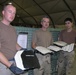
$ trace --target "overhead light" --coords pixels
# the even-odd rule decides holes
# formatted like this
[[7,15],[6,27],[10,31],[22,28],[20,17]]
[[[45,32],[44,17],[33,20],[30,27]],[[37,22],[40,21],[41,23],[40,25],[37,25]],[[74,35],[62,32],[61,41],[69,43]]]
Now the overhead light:
[[10,4],[12,4],[12,2],[7,3]]
[[9,0],[8,4],[12,4],[12,0]]

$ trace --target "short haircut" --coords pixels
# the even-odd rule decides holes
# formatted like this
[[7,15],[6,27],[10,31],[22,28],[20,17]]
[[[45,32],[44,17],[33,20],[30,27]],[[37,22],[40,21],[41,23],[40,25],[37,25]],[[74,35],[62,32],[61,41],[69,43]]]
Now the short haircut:
[[64,23],[67,21],[73,22],[71,18],[66,18],[64,21]]
[[1,10],[3,10],[9,5],[13,5],[11,6],[16,7],[12,4],[5,4],[4,6],[3,4],[3,9]]
[[43,21],[43,18],[48,18],[50,20],[49,16],[46,15],[42,17],[41,22]]

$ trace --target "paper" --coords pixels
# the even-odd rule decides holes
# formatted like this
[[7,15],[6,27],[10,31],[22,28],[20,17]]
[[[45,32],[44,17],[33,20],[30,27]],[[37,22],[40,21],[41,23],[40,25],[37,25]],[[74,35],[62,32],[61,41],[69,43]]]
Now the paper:
[[65,51],[71,52],[74,48],[74,43],[71,44],[63,47],[62,50]]
[[61,48],[53,45],[48,47],[47,48],[54,51],[60,51],[61,49]]
[[36,49],[37,50],[43,54],[51,53],[52,51],[51,50],[41,46],[37,46]]
[[22,51],[18,51],[15,56],[15,58],[14,56],[17,67],[23,70],[25,70],[25,69],[22,62],[21,55],[24,50],[20,50]]
[[18,36],[17,43],[23,48],[27,48],[27,35],[29,34],[24,33],[26,34],[19,34]]
[[59,46],[63,46],[62,47],[67,45],[67,43],[62,41],[57,41],[52,43],[55,44]]
[[54,51],[58,51],[63,50],[64,51],[71,52],[74,48],[74,43],[67,45],[62,47],[62,48],[58,46],[54,46],[54,45],[47,47],[49,49]]
[[[63,50],[64,51],[71,52],[74,48],[74,43],[68,44],[65,42],[61,41],[57,41],[53,43],[54,44],[46,48],[41,46],[37,46],[36,49],[37,50],[43,54],[45,54],[50,53],[54,51],[58,51]],[[59,46],[60,46],[60,47],[59,48]]]

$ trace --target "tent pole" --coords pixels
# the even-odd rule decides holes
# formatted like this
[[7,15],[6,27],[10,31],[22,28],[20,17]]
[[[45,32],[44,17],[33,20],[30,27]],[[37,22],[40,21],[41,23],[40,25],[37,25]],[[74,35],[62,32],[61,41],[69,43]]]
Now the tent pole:
[[53,20],[49,14],[38,4],[35,0],[32,0],[43,10],[46,14],[47,15],[48,15],[52,22],[53,27],[55,28],[55,26]]
[[76,21],[75,16],[73,12],[70,7],[66,1],[67,0],[63,0],[66,5],[70,11],[74,19],[75,23],[76,26]]

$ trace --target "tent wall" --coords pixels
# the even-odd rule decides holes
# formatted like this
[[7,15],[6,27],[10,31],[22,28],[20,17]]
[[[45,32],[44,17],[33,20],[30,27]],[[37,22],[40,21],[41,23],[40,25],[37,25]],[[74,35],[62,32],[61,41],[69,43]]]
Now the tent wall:
[[[17,31],[17,35],[19,32],[28,32],[28,36],[27,43],[28,41],[27,46],[27,47],[30,51],[32,49],[31,46],[31,41],[33,32],[34,32],[39,28],[32,28],[20,27],[15,27]],[[57,52],[51,55],[52,59],[51,57],[52,61],[52,75],[56,75],[57,74],[56,69],[56,67],[54,66],[56,66],[59,53]],[[54,41],[57,41],[58,39],[59,31],[60,33],[61,29],[55,29],[49,28],[48,30],[52,33]],[[29,75],[33,75],[33,71],[31,69],[29,72]]]

